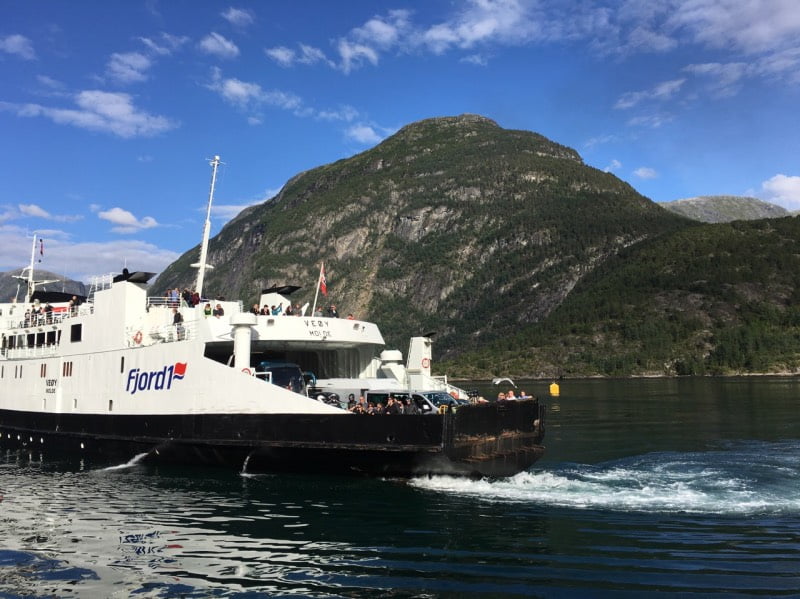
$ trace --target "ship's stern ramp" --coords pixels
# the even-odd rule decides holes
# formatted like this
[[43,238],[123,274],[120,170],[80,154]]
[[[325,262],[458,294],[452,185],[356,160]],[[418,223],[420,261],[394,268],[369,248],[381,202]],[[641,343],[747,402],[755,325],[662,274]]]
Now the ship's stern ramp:
[[450,463],[456,465],[460,473],[466,473],[475,476],[505,477],[527,469],[543,455],[544,449],[542,443],[544,436],[545,409],[536,398],[527,400],[499,402],[472,405],[447,412],[444,423],[443,444],[444,452]]

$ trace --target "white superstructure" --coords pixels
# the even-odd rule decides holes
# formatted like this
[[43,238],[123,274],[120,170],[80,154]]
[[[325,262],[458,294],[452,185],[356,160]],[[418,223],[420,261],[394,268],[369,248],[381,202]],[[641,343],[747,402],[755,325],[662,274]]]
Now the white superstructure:
[[[218,413],[310,413],[340,411],[335,407],[275,385],[259,376],[259,363],[275,361],[293,363],[318,377],[316,383],[321,390],[341,392],[378,387],[445,388],[443,380],[430,377],[429,339],[420,337],[412,346],[415,363],[412,369],[401,364],[399,351],[383,351],[384,360],[377,356],[385,343],[377,326],[370,322],[326,317],[257,315],[242,311],[240,302],[208,301],[189,308],[183,300],[146,296],[146,274],[134,273],[113,282],[110,276],[91,298],[77,306],[58,302],[47,309],[43,302],[0,304],[0,331],[3,340],[0,355],[0,409],[20,409],[26,411],[135,414]],[[289,305],[289,299],[274,292],[262,295],[260,305]],[[206,315],[206,305],[223,308],[223,316]],[[173,324],[176,310],[182,317],[182,323]]]

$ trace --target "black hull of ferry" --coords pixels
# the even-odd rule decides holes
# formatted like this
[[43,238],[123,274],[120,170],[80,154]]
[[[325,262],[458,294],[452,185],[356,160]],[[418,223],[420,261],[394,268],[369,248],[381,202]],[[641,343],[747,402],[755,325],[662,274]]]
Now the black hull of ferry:
[[344,473],[398,477],[437,475],[506,477],[527,469],[543,454],[544,410],[535,400],[462,407],[453,412],[434,415],[327,415],[295,414],[95,415],[0,411],[0,447],[13,450],[23,449],[42,456],[79,455],[90,459],[127,461],[143,453],[142,462],[211,465],[230,467],[249,472],[305,472]]

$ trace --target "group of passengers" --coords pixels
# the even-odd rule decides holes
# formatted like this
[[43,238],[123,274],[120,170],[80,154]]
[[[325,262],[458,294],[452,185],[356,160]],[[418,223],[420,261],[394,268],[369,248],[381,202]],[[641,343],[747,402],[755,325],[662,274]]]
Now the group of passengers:
[[173,308],[179,307],[181,305],[188,307],[193,307],[199,305],[201,302],[200,294],[185,287],[182,291],[177,287],[167,291],[167,297],[169,306]]
[[204,316],[207,317],[212,316],[218,318],[224,315],[224,309],[220,303],[217,303],[215,307],[212,310],[211,304],[207,302],[204,307]]
[[527,399],[531,397],[524,390],[520,390],[519,395],[515,395],[514,389],[510,389],[507,393],[499,392],[497,397],[497,401],[511,401],[523,399]]
[[265,304],[260,309],[258,304],[254,303],[250,311],[252,313],[256,315],[275,316],[281,315],[290,316],[302,316],[303,312],[299,304],[288,304],[285,309],[284,309],[282,304],[274,305],[269,305]]
[[49,324],[52,323],[52,317],[53,307],[48,303],[43,306],[37,303],[31,308],[26,311],[24,316],[25,326],[27,327],[33,325]]
[[67,307],[54,308],[49,302],[43,305],[37,300],[25,311],[23,319],[18,325],[27,327],[53,323],[58,322],[66,316],[76,316],[82,300],[76,296],[72,296]]
[[[282,304],[274,305],[269,305],[265,304],[262,308],[255,302],[251,308],[250,312],[257,315],[276,316],[280,315],[289,316],[304,316],[304,311],[299,304],[288,304],[285,309]],[[335,305],[332,304],[324,308],[322,306],[315,308],[313,315],[315,317],[323,317],[338,318],[339,315]],[[347,319],[354,320],[353,314],[348,314]]]
[[397,415],[408,414],[410,415],[419,414],[419,410],[415,404],[410,398],[400,399],[390,394],[387,400],[386,406],[379,402],[367,402],[362,395],[356,403],[353,394],[350,394],[348,402],[348,410],[356,414],[379,415]]

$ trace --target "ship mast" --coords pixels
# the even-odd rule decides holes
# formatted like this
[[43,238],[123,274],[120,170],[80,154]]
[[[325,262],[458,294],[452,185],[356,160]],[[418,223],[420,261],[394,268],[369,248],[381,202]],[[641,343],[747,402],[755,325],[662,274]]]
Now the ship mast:
[[27,290],[25,302],[26,304],[30,302],[33,292],[35,288],[34,273],[36,243],[37,237],[35,232],[33,236],[31,256],[28,275],[27,280]]
[[218,167],[220,163],[220,158],[218,155],[209,163],[212,167],[212,172],[209,196],[208,200],[207,211],[200,251],[200,256],[199,263],[191,265],[198,267],[198,273],[195,292],[202,298],[205,270],[214,267],[206,263],[208,246],[210,231],[210,217],[217,172]]
[[[26,291],[25,304],[30,303],[33,294],[37,285],[43,285],[48,283],[57,282],[54,280],[48,280],[36,281],[34,278],[34,271],[35,257],[37,237],[35,232],[33,236],[30,265],[27,268],[28,272],[27,277],[23,275],[26,269],[24,269],[20,275],[13,275],[14,278],[26,281]],[[19,286],[17,292],[19,292]],[[17,298],[15,297],[15,303]]]

